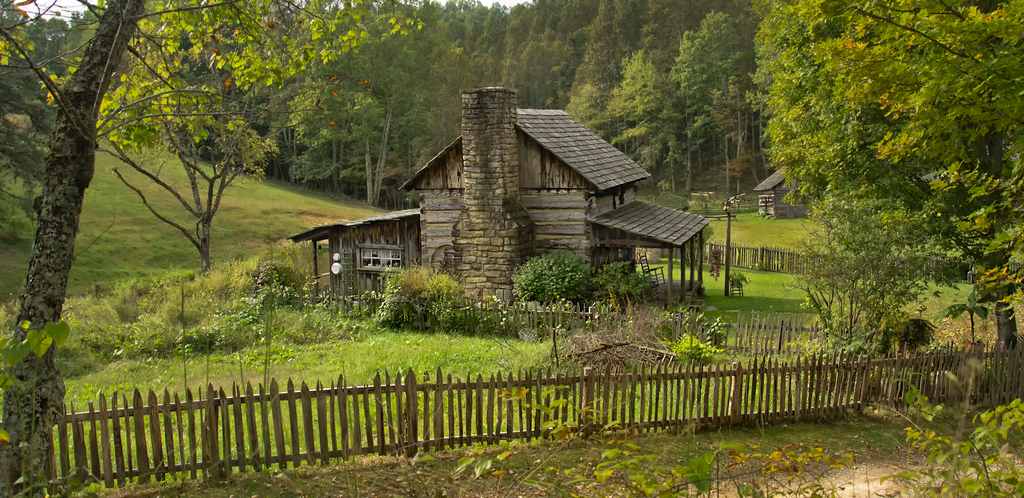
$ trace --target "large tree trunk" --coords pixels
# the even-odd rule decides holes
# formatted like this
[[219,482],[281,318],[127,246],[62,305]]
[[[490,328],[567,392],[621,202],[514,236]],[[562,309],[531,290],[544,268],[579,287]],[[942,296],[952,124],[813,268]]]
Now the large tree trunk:
[[1018,343],[1016,318],[1013,306],[1005,303],[998,303],[995,312],[999,342],[1001,347],[1007,350],[1012,350],[1016,349]]
[[[50,140],[42,191],[37,210],[37,228],[18,315],[18,323],[28,321],[33,329],[61,319],[84,195],[94,174],[98,108],[136,27],[137,17],[143,10],[144,0],[111,0],[99,20],[94,37],[87,46],[77,69],[62,91],[54,130]],[[61,375],[55,364],[53,348],[41,358],[31,355],[10,371],[17,381],[4,392],[3,422],[10,435],[10,443],[0,447],[0,496],[11,496],[21,487],[32,487],[30,494],[43,494],[45,488],[37,488],[47,481],[49,467],[50,431],[62,411],[65,389]],[[23,340],[25,333],[15,326],[12,334],[16,340]],[[23,484],[14,484],[20,477]]]
[[[1013,294],[1016,289],[1010,286],[996,293],[995,311],[997,327],[997,333],[1000,346],[1006,349],[1015,349],[1017,345],[1017,326],[1012,304],[1003,301]],[[996,178],[1006,178],[1010,173],[1005,171],[1006,167],[1004,157],[1006,140],[1002,134],[994,133],[989,133],[983,140],[980,146],[980,159],[986,166],[990,174]],[[998,255],[990,254],[993,264],[989,267],[996,268],[1004,266],[1010,261],[1010,254],[1002,254]]]

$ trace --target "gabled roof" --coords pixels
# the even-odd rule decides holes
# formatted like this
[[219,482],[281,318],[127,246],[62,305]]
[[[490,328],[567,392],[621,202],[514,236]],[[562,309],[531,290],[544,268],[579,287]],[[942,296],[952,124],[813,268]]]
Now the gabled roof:
[[392,221],[420,215],[420,208],[388,212],[356,220],[344,220],[336,223],[317,226],[301,233],[288,237],[294,242],[299,242],[311,240],[323,240],[332,229],[341,228],[348,228],[383,221]]
[[[578,173],[598,190],[602,191],[626,184],[649,178],[650,174],[622,152],[596,135],[593,131],[574,120],[563,110],[536,109],[517,109],[517,128]],[[406,190],[439,159],[462,142],[459,136],[438,153],[400,187]]]
[[589,222],[606,227],[620,230],[646,238],[673,245],[681,245],[701,231],[709,222],[704,216],[638,201],[634,201],[616,209],[606,212],[594,217],[588,217]]
[[768,191],[774,189],[785,181],[785,168],[780,168],[773,173],[753,189],[755,191]]
[[518,109],[518,128],[539,143],[543,147],[548,150],[600,190],[606,190],[614,187],[648,178],[650,174],[622,152],[596,135],[593,131],[574,120],[563,110],[528,109]]
[[447,154],[451,150],[456,147],[461,146],[462,138],[460,135],[443,148],[414,173],[414,175],[404,182],[399,188],[401,190],[407,190],[411,188],[416,179],[417,179],[423,174],[438,160]]

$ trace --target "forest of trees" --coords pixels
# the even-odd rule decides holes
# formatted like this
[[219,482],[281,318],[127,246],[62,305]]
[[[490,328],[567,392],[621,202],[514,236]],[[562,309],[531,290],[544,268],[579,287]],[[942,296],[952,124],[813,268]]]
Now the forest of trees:
[[[245,97],[265,110],[246,117],[255,130],[277,141],[278,153],[267,163],[266,176],[323,191],[358,198],[383,207],[399,207],[406,201],[396,187],[459,132],[460,90],[485,85],[502,85],[517,88],[521,107],[564,108],[632,156],[656,177],[647,187],[680,193],[695,191],[736,192],[751,186],[771,172],[762,152],[763,119],[753,78],[755,71],[754,41],[758,20],[749,0],[539,0],[510,8],[485,5],[476,0],[381,1],[363,25],[369,35],[355,52],[311,67],[271,94]],[[21,72],[18,79],[5,79],[0,88],[23,97],[26,108],[5,109],[3,113],[32,116],[32,126],[9,122],[2,157],[25,157],[13,148],[26,141],[12,137],[34,134],[42,142],[49,122],[33,75]],[[74,46],[78,31],[67,25],[89,24],[89,12],[75,16],[64,14],[33,24],[32,39],[36,59],[61,61],[53,55]],[[10,196],[13,176],[32,186],[32,172],[0,164],[0,192]],[[401,36],[390,36],[395,17],[411,20],[414,27]],[[62,67],[50,67],[52,74],[62,76]],[[8,212],[0,216],[13,222],[17,217]]]
[[[521,107],[564,108],[628,153],[656,176],[650,187],[679,192],[698,190],[735,192],[762,179],[770,171],[761,153],[762,118],[755,104],[753,42],[758,21],[748,0],[540,0],[508,9],[467,0],[442,3],[432,1],[390,6],[400,15],[416,20],[420,27],[401,37],[373,37],[352,55],[302,77],[277,96],[286,104],[274,122],[265,123],[266,130],[276,130],[280,153],[268,168],[268,176],[359,198],[388,207],[400,205],[401,195],[395,187],[458,133],[461,89],[484,85],[504,85],[518,89]],[[384,22],[370,31],[389,29]]]

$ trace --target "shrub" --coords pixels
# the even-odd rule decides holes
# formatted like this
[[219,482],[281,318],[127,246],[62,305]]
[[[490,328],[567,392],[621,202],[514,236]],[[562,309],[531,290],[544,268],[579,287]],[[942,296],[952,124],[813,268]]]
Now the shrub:
[[645,276],[635,271],[632,262],[618,262],[605,265],[598,270],[593,280],[595,291],[599,296],[606,297],[615,302],[624,303],[631,301],[637,301],[644,297],[651,288],[651,283]]
[[749,282],[749,278],[743,273],[739,272],[732,272],[729,276],[729,284],[732,289],[742,290]]
[[883,328],[881,337],[878,344],[881,353],[886,353],[896,349],[902,352],[913,352],[931,343],[935,332],[936,328],[930,321],[920,318],[909,318],[895,322],[886,323]]
[[463,297],[463,288],[451,276],[426,268],[416,267],[406,269],[393,273],[388,279],[383,296],[383,300],[377,312],[376,318],[382,325],[392,328],[400,328],[405,327],[422,330],[434,327],[448,329],[452,327],[463,328],[465,319],[458,309]]
[[719,355],[723,352],[723,349],[706,342],[695,336],[687,334],[682,336],[679,340],[672,344],[670,349],[677,355],[680,360],[703,364],[710,363]]
[[523,300],[551,303],[563,300],[578,302],[585,300],[590,294],[591,275],[589,267],[583,259],[573,253],[565,251],[557,251],[532,258],[516,270],[513,278],[516,295]]

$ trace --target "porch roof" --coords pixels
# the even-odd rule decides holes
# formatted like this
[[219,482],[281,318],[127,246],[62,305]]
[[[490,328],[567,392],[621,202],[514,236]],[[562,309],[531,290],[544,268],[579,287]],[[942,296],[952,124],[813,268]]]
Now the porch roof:
[[329,237],[330,232],[343,228],[348,228],[385,221],[393,221],[420,215],[420,208],[406,210],[394,211],[384,213],[356,220],[344,220],[336,223],[321,225],[291,236],[287,238],[295,243],[299,242],[315,240],[323,240]]
[[623,231],[647,239],[674,246],[681,246],[700,232],[709,222],[704,216],[638,201],[633,201],[619,208],[588,219],[591,223],[605,227]]

